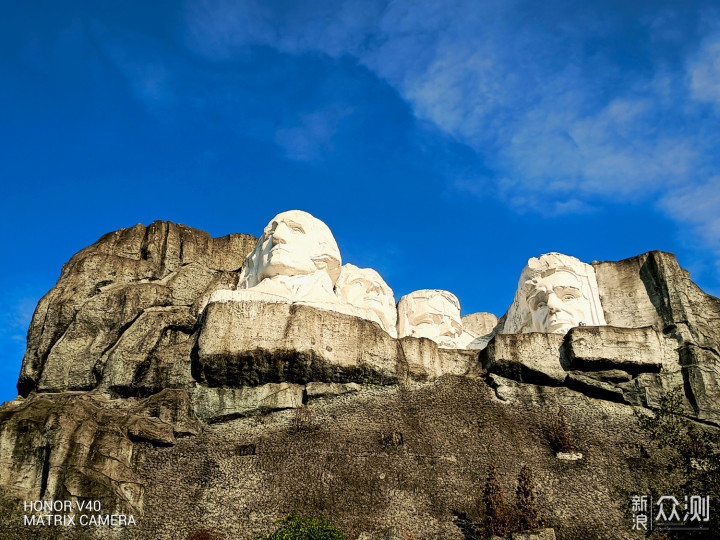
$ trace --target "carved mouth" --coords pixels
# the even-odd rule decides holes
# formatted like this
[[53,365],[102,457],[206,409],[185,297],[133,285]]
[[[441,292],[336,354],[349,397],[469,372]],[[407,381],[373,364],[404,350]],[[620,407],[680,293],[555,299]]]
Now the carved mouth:
[[568,328],[575,325],[570,321],[564,320],[556,320],[549,323],[548,328],[551,332],[556,330]]

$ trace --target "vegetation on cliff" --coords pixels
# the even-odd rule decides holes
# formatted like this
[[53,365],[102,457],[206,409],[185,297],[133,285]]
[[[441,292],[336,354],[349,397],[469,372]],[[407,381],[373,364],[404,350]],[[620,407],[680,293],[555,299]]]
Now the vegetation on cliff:
[[256,538],[258,540],[346,540],[346,536],[344,532],[334,526],[328,521],[322,518],[313,516],[301,516],[293,512],[289,514],[284,518],[278,521],[282,526],[272,534]]
[[692,519],[692,513],[685,526],[708,527],[709,531],[690,531],[686,530],[673,532],[683,538],[706,538],[708,533],[715,534],[720,533],[720,510],[716,507],[720,497],[720,431],[713,428],[703,428],[690,421],[684,415],[682,390],[678,388],[660,398],[659,406],[654,415],[649,415],[643,412],[636,412],[639,425],[661,449],[668,449],[670,453],[669,474],[651,485],[649,494],[654,501],[663,496],[673,496],[679,501],[687,501],[692,497],[709,497],[710,507],[707,513],[708,521],[697,521]]

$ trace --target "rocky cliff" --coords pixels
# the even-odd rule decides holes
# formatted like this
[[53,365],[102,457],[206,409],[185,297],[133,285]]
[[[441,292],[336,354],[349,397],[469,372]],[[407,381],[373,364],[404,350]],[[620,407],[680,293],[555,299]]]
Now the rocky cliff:
[[[391,528],[410,532],[418,538],[463,538],[463,519],[481,519],[480,494],[488,463],[497,464],[509,493],[522,463],[532,464],[540,490],[542,510],[560,538],[633,538],[619,492],[643,487],[661,472],[667,457],[637,430],[633,407],[653,408],[671,388],[683,388],[687,416],[705,424],[720,426],[720,300],[701,292],[671,254],[652,252],[622,261],[593,263],[607,326],[578,326],[566,334],[496,334],[483,351],[443,349],[430,339],[393,338],[372,321],[305,305],[255,302],[206,303],[213,291],[236,288],[242,263],[257,241],[244,233],[214,238],[201,231],[167,221],[112,232],[77,254],[64,266],[56,286],[40,301],[32,320],[18,386],[19,398],[0,407],[0,515],[5,538],[26,538],[29,530],[39,537],[183,538],[204,527],[228,538],[249,538],[272,529],[272,521],[293,510],[325,514],[354,535]],[[103,513],[134,516],[135,524],[109,524],[87,527],[26,525],[24,501],[98,501]],[[584,458],[575,462],[559,461],[548,441],[548,430],[560,406],[566,409]],[[468,316],[489,337],[494,316]]]
[[214,239],[205,232],[169,222],[155,222],[148,227],[141,225],[107,234],[94,244],[74,255],[63,268],[57,284],[41,300],[34,313],[28,334],[28,343],[18,384],[19,395],[26,396],[33,390],[41,392],[83,391],[92,390],[103,382],[123,393],[152,393],[165,387],[180,386],[188,381],[177,367],[175,360],[180,350],[187,350],[188,339],[195,327],[201,306],[214,289],[234,285],[243,260],[256,244],[256,237],[240,233]]

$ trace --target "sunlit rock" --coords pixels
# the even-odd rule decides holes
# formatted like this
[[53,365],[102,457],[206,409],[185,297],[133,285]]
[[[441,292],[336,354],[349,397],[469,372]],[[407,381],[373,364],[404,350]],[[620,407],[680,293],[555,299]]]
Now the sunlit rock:
[[513,303],[508,311],[502,332],[506,334],[537,332],[565,334],[570,328],[583,325],[594,326],[606,324],[598,292],[597,281],[593,267],[573,257],[557,253],[549,253],[536,258],[529,259],[521,274]]
[[422,289],[403,296],[398,303],[398,337],[423,337],[435,341],[442,348],[465,348],[475,337],[463,332],[463,326],[460,314],[460,303],[455,295],[447,291],[435,289]]
[[336,284],[336,294],[341,300],[362,310],[368,310],[366,318],[377,321],[384,330],[394,337],[397,337],[396,325],[397,321],[397,311],[393,291],[376,271],[370,268],[360,268],[351,264],[344,264],[342,268],[339,278]]

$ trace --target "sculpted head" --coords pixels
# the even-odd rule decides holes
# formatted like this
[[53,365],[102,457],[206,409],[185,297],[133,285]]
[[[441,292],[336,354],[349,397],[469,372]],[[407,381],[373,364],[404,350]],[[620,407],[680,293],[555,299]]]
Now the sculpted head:
[[595,273],[591,265],[586,264],[573,257],[557,253],[550,253],[529,260],[521,275],[514,302],[510,309],[503,333],[518,333],[537,332],[565,334],[570,328],[581,325],[605,325],[605,320],[600,304]]
[[532,323],[533,332],[564,333],[571,328],[580,324],[587,324],[590,319],[590,301],[582,295],[582,285],[577,275],[570,271],[560,269],[556,271],[550,269],[548,273],[531,280],[527,286],[526,299],[531,313]]
[[344,301],[354,306],[373,311],[377,315],[384,330],[392,335],[396,335],[396,329],[397,313],[393,291],[375,270],[368,268],[360,268],[351,264],[344,264],[342,268],[335,289],[337,295]]
[[341,259],[337,244],[329,228],[323,222],[306,212],[298,210],[291,210],[279,214],[272,219],[265,228],[254,250],[248,257],[243,265],[243,279],[247,288],[254,286],[266,278],[272,278],[276,276],[288,276],[309,275],[318,272],[326,272],[330,277],[334,285],[340,273]]
[[417,290],[402,297],[398,305],[398,336],[426,337],[436,342],[442,347],[457,348],[459,338],[463,331],[462,323],[460,315],[460,303],[456,296],[447,291],[433,289]]

